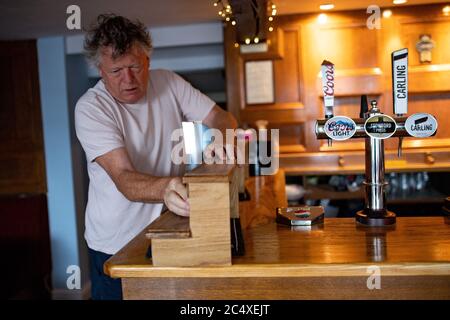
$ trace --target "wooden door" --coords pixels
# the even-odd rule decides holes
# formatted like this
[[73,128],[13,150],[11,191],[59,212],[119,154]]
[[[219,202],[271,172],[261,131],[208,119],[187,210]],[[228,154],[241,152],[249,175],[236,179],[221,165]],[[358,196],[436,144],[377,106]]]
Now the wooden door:
[[0,42],[0,179],[0,194],[35,193],[46,193],[46,186],[43,141],[42,121],[40,107],[39,82],[38,76],[37,53],[35,41],[13,41],[9,42]]
[[46,299],[50,298],[51,280],[51,260],[44,160],[43,133],[40,105],[36,41],[12,41],[10,42],[0,42],[0,222],[0,249],[4,257],[0,272],[4,277],[0,299]]

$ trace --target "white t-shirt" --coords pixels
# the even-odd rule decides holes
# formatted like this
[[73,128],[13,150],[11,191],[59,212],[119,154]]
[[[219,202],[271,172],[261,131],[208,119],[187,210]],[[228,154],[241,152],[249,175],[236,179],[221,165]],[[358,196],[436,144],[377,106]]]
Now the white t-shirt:
[[88,245],[91,249],[109,254],[114,254],[132,239],[146,226],[161,214],[163,203],[153,203],[131,202],[119,191],[105,170],[94,160],[105,153],[124,146],[136,171],[156,176],[181,176],[184,171],[184,166],[173,164],[171,160],[172,147],[178,143],[171,141],[171,135],[174,130],[181,128],[181,121],[202,121],[208,114],[215,103],[175,73],[164,70],[150,70],[148,91],[145,97],[135,104],[124,104],[114,99],[106,89],[102,80],[84,94],[77,103],[75,110],[75,126],[77,136],[86,154],[89,179],[90,179],[85,221],[86,226],[85,237]]

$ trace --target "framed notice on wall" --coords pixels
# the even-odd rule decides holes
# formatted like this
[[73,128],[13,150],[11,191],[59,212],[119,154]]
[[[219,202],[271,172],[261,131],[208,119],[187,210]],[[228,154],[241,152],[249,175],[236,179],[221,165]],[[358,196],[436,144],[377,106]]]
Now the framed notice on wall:
[[273,66],[273,62],[270,60],[266,60],[262,61],[249,61],[245,63],[245,78],[246,100],[246,104],[261,104],[274,103],[274,89]]

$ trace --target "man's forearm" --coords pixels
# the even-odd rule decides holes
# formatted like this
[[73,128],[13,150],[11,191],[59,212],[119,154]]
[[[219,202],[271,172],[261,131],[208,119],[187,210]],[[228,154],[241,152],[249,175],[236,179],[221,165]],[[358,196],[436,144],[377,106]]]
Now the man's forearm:
[[237,129],[237,122],[232,114],[220,108],[219,106],[215,105],[208,115],[204,120],[203,123],[210,128],[217,129],[221,131],[224,137],[226,136],[226,129]]
[[145,202],[149,203],[156,202],[163,202],[164,197],[164,193],[172,177],[156,177],[146,174],[133,171],[125,170],[118,176],[118,180],[116,184],[119,190],[128,200],[138,202]]
[[237,127],[237,122],[230,112],[225,112],[222,117],[217,117],[216,123],[216,127],[215,128],[220,130],[225,137],[226,134],[226,129],[236,129]]

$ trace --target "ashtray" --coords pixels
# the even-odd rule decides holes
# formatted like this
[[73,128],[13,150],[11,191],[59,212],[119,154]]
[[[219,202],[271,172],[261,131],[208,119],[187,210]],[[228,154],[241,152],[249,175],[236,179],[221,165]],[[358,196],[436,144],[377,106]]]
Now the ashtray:
[[299,206],[297,207],[281,207],[277,208],[276,215],[276,222],[280,224],[291,226],[309,226],[314,224],[323,223],[324,219],[324,208],[321,206]]

